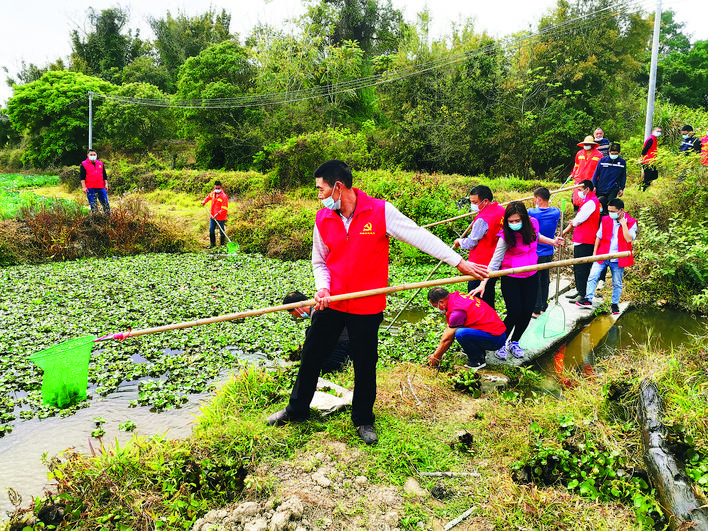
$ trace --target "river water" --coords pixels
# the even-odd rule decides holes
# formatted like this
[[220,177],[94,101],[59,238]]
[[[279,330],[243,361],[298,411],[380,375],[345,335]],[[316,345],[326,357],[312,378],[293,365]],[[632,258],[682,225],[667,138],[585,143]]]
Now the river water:
[[[161,435],[174,438],[189,436],[201,403],[211,397],[210,393],[190,396],[189,401],[180,408],[155,413],[146,407],[130,408],[130,402],[137,399],[139,381],[124,382],[117,392],[101,399],[93,399],[89,406],[66,418],[56,417],[15,422],[13,431],[0,440],[0,522],[13,507],[5,494],[8,488],[15,488],[24,499],[23,506],[27,506],[31,497],[41,495],[47,483],[46,468],[41,459],[44,453],[49,458],[71,448],[83,453],[100,452],[100,441],[90,435],[96,426],[92,419],[99,417],[105,418],[103,440],[107,446],[114,446],[117,439],[122,445],[134,435],[119,429],[119,425],[130,419],[138,426],[134,433],[144,436]],[[692,341],[692,335],[704,334],[708,320],[688,313],[647,308],[629,311],[616,322],[611,317],[603,315],[595,319],[557,352],[552,352],[536,361],[536,366],[547,375],[544,388],[555,394],[560,388],[558,369],[584,371],[589,371],[597,360],[612,354],[615,350],[637,344],[650,344],[659,349],[666,349]],[[243,357],[243,353],[235,352],[243,362],[268,364],[273,363],[258,355]],[[424,313],[412,311],[402,317],[409,321],[418,321]],[[222,374],[222,380],[226,379],[229,374]]]

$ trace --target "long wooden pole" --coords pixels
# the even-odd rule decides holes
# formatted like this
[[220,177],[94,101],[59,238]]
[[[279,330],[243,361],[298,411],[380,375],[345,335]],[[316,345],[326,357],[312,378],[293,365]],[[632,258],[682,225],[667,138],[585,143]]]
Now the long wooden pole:
[[[423,228],[427,228],[446,223],[456,220],[475,215],[478,213],[474,212],[469,212],[464,214],[443,220],[435,222],[422,226]],[[550,192],[551,194],[555,194],[560,192],[573,190],[579,188],[583,186],[582,184],[578,184],[571,187],[565,188],[561,188]],[[535,197],[533,195],[517,199],[501,204],[500,206],[506,205],[513,201],[524,201],[533,199]]]
[[[95,341],[114,339],[120,340],[137,336],[210,324],[256,316],[279,311],[286,311],[316,304],[314,299],[258,309],[208,318],[144,329],[136,330],[110,335],[96,339]],[[464,275],[459,276],[374,289],[331,296],[329,300],[333,302],[416,289],[420,289],[476,280],[474,276]],[[625,252],[606,254],[521,267],[500,270],[489,273],[490,278],[554,268],[631,256],[630,250]]]

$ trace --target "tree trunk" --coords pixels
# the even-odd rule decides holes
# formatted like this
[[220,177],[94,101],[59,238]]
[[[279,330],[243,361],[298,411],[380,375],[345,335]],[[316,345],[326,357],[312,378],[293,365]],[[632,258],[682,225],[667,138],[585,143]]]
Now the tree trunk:
[[687,475],[682,463],[678,462],[665,446],[666,429],[661,421],[663,406],[656,385],[651,381],[645,378],[640,387],[639,411],[644,449],[644,458],[650,477],[657,492],[660,504],[670,515],[670,527],[676,529],[686,522],[692,522],[695,530],[708,531],[708,509],[702,507],[692,488],[690,479]]

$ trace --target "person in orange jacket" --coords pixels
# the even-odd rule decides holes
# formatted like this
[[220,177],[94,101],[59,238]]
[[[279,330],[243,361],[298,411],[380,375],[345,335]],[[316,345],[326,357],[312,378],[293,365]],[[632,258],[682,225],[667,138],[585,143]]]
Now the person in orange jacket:
[[216,240],[216,236],[215,232],[218,224],[220,231],[220,245],[224,246],[226,242],[225,226],[228,210],[228,196],[223,190],[221,182],[217,180],[214,184],[214,190],[205,197],[201,204],[205,206],[207,202],[211,202],[210,213],[210,225],[209,229],[210,245],[206,248],[210,249],[215,247]]
[[[587,135],[583,141],[577,144],[581,148],[576,155],[575,160],[575,164],[570,176],[574,179],[574,184],[579,184],[586,180],[592,180],[596,168],[602,156],[601,152],[597,148],[599,144],[595,140],[593,136]],[[576,213],[584,201],[579,196],[579,189],[574,189],[572,197],[572,202],[574,206]]]

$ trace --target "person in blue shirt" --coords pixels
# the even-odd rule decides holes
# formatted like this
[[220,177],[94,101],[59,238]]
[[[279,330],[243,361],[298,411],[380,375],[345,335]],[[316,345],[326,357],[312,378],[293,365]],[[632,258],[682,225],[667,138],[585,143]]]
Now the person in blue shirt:
[[621,146],[617,143],[611,143],[609,150],[609,155],[604,157],[599,161],[592,178],[592,182],[595,187],[597,197],[605,196],[608,202],[615,198],[622,196],[626,185],[627,167],[626,161],[620,157]]
[[694,136],[694,131],[691,125],[684,125],[681,130],[682,140],[680,147],[680,152],[685,155],[689,155],[691,153],[701,153],[701,142],[699,138]]
[[[550,193],[548,189],[544,187],[539,187],[534,192],[534,199],[535,207],[528,210],[529,216],[536,218],[539,223],[539,230],[542,235],[554,240],[561,213],[559,208],[549,206],[550,197]],[[539,279],[539,287],[532,317],[536,318],[546,311],[548,304],[548,298],[550,279],[550,271],[547,269],[538,271]],[[551,262],[553,258],[554,250],[553,246],[545,244],[539,242],[537,248],[538,262],[539,264]]]

